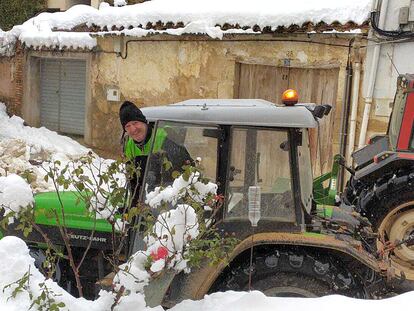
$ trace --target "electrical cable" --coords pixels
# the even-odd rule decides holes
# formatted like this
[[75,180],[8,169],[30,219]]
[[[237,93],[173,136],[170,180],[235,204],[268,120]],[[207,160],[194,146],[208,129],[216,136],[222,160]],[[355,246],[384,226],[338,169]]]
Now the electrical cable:
[[378,24],[379,14],[377,11],[373,11],[370,15],[370,20],[372,28],[380,35],[385,37],[398,38],[414,38],[414,33],[411,31],[407,31],[401,30],[403,29],[393,31],[389,30],[386,30],[379,28]]
[[[328,46],[349,48],[349,44],[341,44],[329,43],[317,41],[306,40],[300,39],[301,40],[291,39],[242,39],[238,40],[232,39],[227,39],[215,40],[211,39],[203,40],[198,38],[190,39],[184,39],[178,38],[162,40],[158,39],[148,39],[142,38],[144,39],[133,39],[126,41],[125,46],[125,53],[123,56],[121,51],[119,52],[100,50],[96,52],[115,54],[125,60],[128,56],[128,47],[129,43],[134,42],[170,42],[168,41],[177,42],[207,42],[211,43],[218,42],[290,42],[305,43],[323,45]],[[367,46],[361,46],[361,48],[365,48]],[[360,38],[365,38],[364,36]]]

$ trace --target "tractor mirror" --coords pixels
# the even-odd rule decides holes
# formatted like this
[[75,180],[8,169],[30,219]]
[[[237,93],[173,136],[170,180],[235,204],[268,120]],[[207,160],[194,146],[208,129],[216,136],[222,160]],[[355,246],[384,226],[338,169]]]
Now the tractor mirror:
[[320,106],[317,106],[313,109],[312,114],[315,116],[313,117],[321,118],[329,114],[332,108],[332,106],[330,105],[318,105]]
[[324,115],[328,115],[330,112],[332,108],[332,106],[330,105],[323,105],[325,108]]
[[315,116],[313,117],[322,118],[324,116],[325,112],[325,107],[322,105],[318,106],[316,106],[313,111],[312,114]]

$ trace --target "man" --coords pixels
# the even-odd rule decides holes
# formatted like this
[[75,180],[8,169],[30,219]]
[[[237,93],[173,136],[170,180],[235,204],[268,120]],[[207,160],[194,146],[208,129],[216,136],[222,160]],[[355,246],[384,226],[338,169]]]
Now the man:
[[[192,162],[190,155],[184,146],[180,145],[168,138],[167,129],[158,129],[156,135],[154,135],[152,126],[148,122],[142,111],[131,102],[125,101],[121,106],[119,111],[120,121],[124,132],[123,137],[124,154],[129,162],[134,164],[136,171],[129,179],[132,198],[132,206],[136,206],[146,167],[147,159],[153,145],[153,152],[160,155],[164,154],[167,159],[171,162],[171,169],[168,176],[171,180],[171,172],[175,170],[180,171],[182,166],[188,161]],[[161,177],[159,175],[162,169],[151,167],[153,175],[153,183],[159,182]],[[158,157],[159,165],[162,165],[163,159]],[[126,132],[127,136],[124,135]]]

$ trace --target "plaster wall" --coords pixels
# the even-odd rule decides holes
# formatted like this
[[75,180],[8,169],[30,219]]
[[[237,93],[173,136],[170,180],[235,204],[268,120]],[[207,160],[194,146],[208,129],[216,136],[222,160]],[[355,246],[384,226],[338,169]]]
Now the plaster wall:
[[[280,66],[284,66],[284,59],[291,59],[291,67],[306,68],[339,68],[339,79],[334,120],[334,152],[338,152],[340,122],[345,73],[348,51],[347,45],[349,38],[343,39],[325,36],[324,38],[314,38],[318,41],[324,40],[328,44],[337,43],[347,47],[339,47],[326,45],[291,42],[233,40],[229,41],[207,40],[185,40],[177,41],[158,39],[129,42],[127,49],[124,41],[118,37],[98,38],[98,43],[101,49],[91,67],[92,97],[91,105],[92,117],[92,144],[99,148],[116,148],[119,144],[119,139],[122,132],[118,118],[118,109],[123,100],[131,100],[141,107],[147,106],[168,104],[192,98],[233,98],[237,81],[236,63],[245,63]],[[119,102],[111,102],[106,99],[107,88],[118,88],[122,97]],[[112,52],[121,46],[123,59]],[[263,35],[261,39],[273,40]]]
[[[368,127],[367,138],[374,135],[386,132],[389,118],[389,113],[391,112],[390,105],[393,101],[396,88],[396,84],[398,73],[414,73],[414,63],[412,59],[414,48],[414,42],[398,42],[399,41],[381,42],[380,47],[380,54],[374,88],[373,100]],[[386,12],[381,12],[381,14],[386,14],[385,26],[383,28],[386,30],[399,30],[398,18],[400,8],[410,6],[412,0],[388,0],[388,8]],[[376,42],[368,41],[367,57],[363,87],[363,98],[360,100],[358,125],[360,124],[363,112],[364,106],[363,100],[368,96],[368,89],[369,85],[368,80],[368,74],[373,65],[373,53]]]

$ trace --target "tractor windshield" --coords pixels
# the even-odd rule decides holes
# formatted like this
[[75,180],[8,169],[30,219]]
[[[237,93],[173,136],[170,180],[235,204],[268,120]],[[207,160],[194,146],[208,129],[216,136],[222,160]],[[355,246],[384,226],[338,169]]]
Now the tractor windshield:
[[261,190],[261,218],[275,221],[294,222],[295,218],[294,202],[293,198],[289,155],[288,132],[283,130],[278,130],[247,128],[232,128],[232,134],[231,151],[226,190],[226,204],[227,208],[225,217],[227,220],[236,219],[248,219],[248,190],[250,186],[259,186]]
[[203,177],[214,183],[216,181],[217,161],[217,149],[219,133],[219,129],[215,127],[181,123],[168,121],[159,121],[156,128],[155,140],[152,151],[149,157],[145,173],[143,193],[141,195],[144,200],[156,187],[162,187],[159,189],[164,189],[173,184],[174,180],[184,173],[185,167],[196,164],[202,172]]
[[401,126],[404,113],[405,106],[407,94],[403,93],[403,88],[398,88],[395,98],[394,103],[392,114],[389,125],[388,132],[391,147],[396,150],[398,138],[400,131]]

